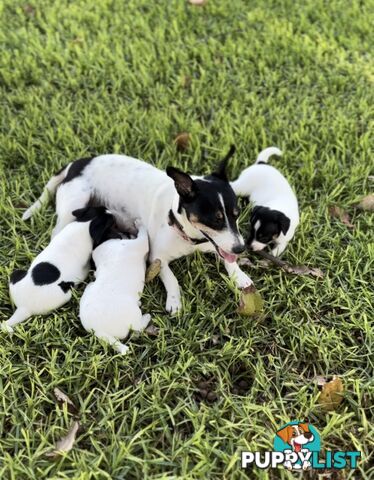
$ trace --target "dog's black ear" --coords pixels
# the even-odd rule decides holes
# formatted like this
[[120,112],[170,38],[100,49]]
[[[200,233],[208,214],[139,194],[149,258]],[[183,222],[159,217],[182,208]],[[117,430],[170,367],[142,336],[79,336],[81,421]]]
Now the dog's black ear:
[[220,163],[217,168],[212,174],[213,176],[225,181],[228,181],[227,170],[227,165],[229,160],[234,154],[236,150],[236,149],[235,145],[231,145],[230,149],[224,158]]
[[279,212],[278,216],[278,220],[277,220],[280,227],[280,229],[285,236],[290,226],[290,219],[285,215],[281,212]]
[[107,233],[113,227],[115,223],[113,215],[107,213],[103,215],[98,216],[92,220],[89,229],[90,234],[93,240],[93,250],[98,246],[105,241]]
[[195,196],[197,188],[195,183],[193,179],[186,173],[182,171],[177,168],[169,166],[166,170],[167,175],[174,180],[175,187],[178,193],[182,199],[187,201],[192,200]]
[[81,219],[85,217],[87,214],[89,210],[89,207],[85,207],[83,208],[77,209],[73,211],[72,210],[72,215],[76,217],[77,219]]
[[259,206],[255,206],[252,211],[251,214],[250,220],[252,224],[256,223],[256,222],[261,214],[264,210],[264,207]]

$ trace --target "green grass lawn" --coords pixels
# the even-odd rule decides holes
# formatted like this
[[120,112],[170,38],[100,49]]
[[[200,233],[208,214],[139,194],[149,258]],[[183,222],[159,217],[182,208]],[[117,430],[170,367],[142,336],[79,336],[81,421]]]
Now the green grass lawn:
[[[361,450],[364,460],[357,471],[329,472],[327,478],[373,478],[373,427],[370,409],[373,405],[373,215],[356,209],[354,205],[374,188],[368,177],[374,164],[369,139],[373,131],[373,62],[368,54],[374,45],[370,15],[374,13],[372,1],[210,0],[202,7],[191,6],[183,0],[115,0],[87,1],[5,0],[0,5],[1,68],[0,197],[0,320],[6,320],[13,311],[8,292],[8,277],[14,268],[24,268],[48,242],[55,218],[51,204],[27,223],[21,220],[22,213],[40,193],[50,174],[71,160],[93,153],[127,153],[163,168],[171,163],[196,174],[207,173],[233,142],[239,150],[230,166],[232,178],[253,161],[260,149],[276,144],[285,154],[274,162],[295,186],[301,206],[301,226],[283,258],[293,263],[319,267],[326,273],[324,279],[289,275],[276,268],[253,268],[249,271],[265,301],[265,315],[256,319],[239,317],[236,311],[239,295],[214,256],[195,255],[175,262],[173,267],[183,290],[184,311],[175,319],[164,313],[165,292],[158,279],[147,287],[143,296],[144,312],[151,312],[159,335],[131,335],[131,354],[123,358],[85,332],[77,317],[81,287],[70,305],[44,318],[37,317],[18,327],[12,337],[1,332],[0,397],[0,479],[188,479],[295,478],[284,470],[243,472],[239,463],[241,450],[270,450],[276,430],[289,421],[307,417],[321,433],[324,450]],[[325,413],[318,404],[317,375],[342,378],[345,387],[344,400],[336,411]],[[53,461],[45,455],[69,428],[76,416],[82,424],[73,449],[64,457]],[[52,391],[56,386],[67,393],[80,410],[76,415],[57,405]],[[350,213],[354,230],[328,214],[330,205],[337,205]],[[192,135],[188,151],[177,152],[173,138],[184,130]],[[310,472],[303,478],[318,478]]]

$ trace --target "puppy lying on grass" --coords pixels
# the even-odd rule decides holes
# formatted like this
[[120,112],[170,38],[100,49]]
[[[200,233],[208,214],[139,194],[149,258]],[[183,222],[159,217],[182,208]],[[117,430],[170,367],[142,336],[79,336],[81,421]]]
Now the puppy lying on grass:
[[85,280],[89,270],[89,262],[93,248],[98,246],[106,233],[114,224],[114,218],[105,207],[88,207],[72,212],[76,220],[66,226],[34,260],[27,271],[21,270],[15,270],[10,277],[10,295],[17,308],[11,318],[3,323],[3,329],[11,332],[14,325],[24,321],[33,315],[46,314],[68,302],[72,296],[71,287]]
[[87,331],[92,330],[96,336],[111,344],[119,353],[125,354],[129,347],[118,341],[128,335],[130,328],[137,331],[144,329],[148,324],[151,318],[149,314],[142,315],[139,298],[144,288],[146,265],[146,259],[149,249],[148,235],[145,226],[137,223],[138,233],[136,239],[124,239],[119,233],[112,235],[93,251],[93,260],[96,266],[95,281],[89,284],[86,288],[80,302],[80,317],[82,324]]
[[266,246],[270,245],[272,255],[277,256],[281,255],[292,238],[299,223],[299,214],[297,198],[285,177],[274,167],[267,164],[269,157],[273,155],[281,156],[282,152],[277,147],[270,147],[260,152],[255,163],[243,171],[237,180],[230,183],[236,195],[248,197],[253,206],[252,214],[250,220],[249,234],[246,243],[251,250],[258,251],[263,250]]

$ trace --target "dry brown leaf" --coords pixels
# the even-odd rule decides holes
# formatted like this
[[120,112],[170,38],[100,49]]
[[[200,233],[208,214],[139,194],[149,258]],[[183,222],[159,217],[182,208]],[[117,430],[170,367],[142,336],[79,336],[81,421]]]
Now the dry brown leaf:
[[362,198],[362,199],[358,205],[358,209],[359,208],[365,211],[374,211],[374,194],[370,194]]
[[283,268],[289,273],[291,273],[297,275],[310,275],[319,278],[323,278],[324,274],[321,269],[312,267],[312,268],[303,265],[297,266],[288,265]]
[[77,408],[68,396],[68,395],[63,392],[63,391],[56,387],[54,390],[54,394],[57,400],[62,403],[66,403],[69,409],[69,406],[72,410],[77,411]]
[[177,135],[174,140],[175,143],[178,151],[183,152],[187,150],[189,146],[190,140],[190,134],[187,132],[182,132]]
[[200,6],[204,5],[207,1],[208,0],[188,0],[188,2],[192,5]]
[[351,221],[349,214],[342,209],[341,207],[337,206],[332,206],[329,208],[329,212],[332,217],[337,218],[348,227],[351,228],[355,228]]
[[146,271],[145,280],[146,283],[148,283],[158,276],[161,270],[161,260],[159,259],[155,259],[148,267]]
[[158,336],[159,332],[159,328],[152,324],[148,326],[147,326],[145,330],[146,333],[150,336]]
[[46,454],[49,458],[56,458],[68,452],[73,448],[76,437],[79,427],[79,422],[75,421],[70,428],[66,436],[57,441],[55,447],[53,451]]
[[344,387],[342,381],[339,377],[334,377],[332,381],[326,383],[322,386],[322,390],[319,396],[318,400],[320,405],[323,410],[327,411],[331,411],[336,410],[343,400]]
[[319,278],[323,278],[324,274],[322,270],[318,268],[313,267],[309,267],[302,265],[292,265],[278,258],[263,250],[261,251],[257,251],[256,254],[264,259],[257,262],[262,268],[268,268],[272,263],[280,267],[288,273],[299,275],[310,275]]

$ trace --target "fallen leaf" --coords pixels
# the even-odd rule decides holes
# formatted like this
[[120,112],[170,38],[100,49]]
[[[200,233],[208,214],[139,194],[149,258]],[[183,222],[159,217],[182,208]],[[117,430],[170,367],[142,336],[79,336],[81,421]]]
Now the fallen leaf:
[[188,2],[192,5],[200,6],[204,5],[207,1],[208,0],[188,0]]
[[70,428],[67,435],[56,442],[55,447],[53,451],[46,454],[46,456],[52,458],[56,458],[68,452],[73,448],[76,437],[79,427],[79,422],[75,421]]
[[145,280],[146,283],[148,283],[158,276],[161,270],[161,260],[159,259],[155,259],[148,267],[146,271]]
[[334,377],[332,381],[323,384],[321,392],[318,399],[320,405],[323,410],[327,411],[331,411],[336,410],[343,400],[343,396],[344,388],[342,381],[339,377]]
[[31,4],[26,4],[23,6],[23,10],[25,14],[31,17],[35,16],[36,10]]
[[370,194],[362,198],[362,199],[358,205],[358,209],[359,208],[365,211],[374,211],[374,194]]
[[283,268],[289,273],[291,273],[297,275],[310,275],[319,278],[323,278],[324,274],[322,270],[318,268],[303,266],[305,265],[297,266],[288,265]]
[[69,409],[69,406],[72,411],[77,411],[77,408],[68,396],[68,395],[63,392],[63,391],[56,387],[55,389],[54,387],[54,394],[57,400],[58,401],[62,403],[66,403]]
[[190,140],[190,134],[187,132],[182,132],[177,135],[174,140],[175,143],[178,151],[182,152],[187,150],[189,146]]
[[152,324],[145,329],[145,332],[150,336],[158,336],[159,332],[159,328]]
[[257,255],[262,257],[264,260],[257,261],[259,265],[263,268],[269,268],[270,262],[276,265],[281,268],[288,273],[299,275],[310,275],[319,278],[323,278],[324,274],[322,270],[318,268],[313,267],[309,267],[302,265],[292,265],[274,256],[267,252],[262,250],[256,252]]
[[332,206],[329,208],[329,212],[332,217],[337,218],[348,227],[351,228],[355,228],[353,224],[351,222],[350,217],[347,212],[344,211],[341,207],[337,206]]
[[260,313],[263,309],[263,301],[261,296],[258,292],[253,285],[250,286],[241,290],[239,305],[237,311],[240,315],[247,316],[251,316]]

